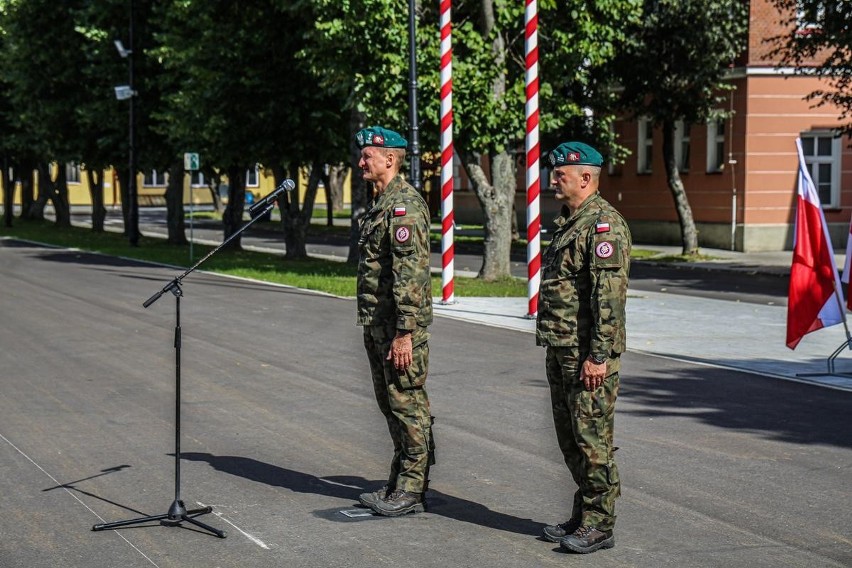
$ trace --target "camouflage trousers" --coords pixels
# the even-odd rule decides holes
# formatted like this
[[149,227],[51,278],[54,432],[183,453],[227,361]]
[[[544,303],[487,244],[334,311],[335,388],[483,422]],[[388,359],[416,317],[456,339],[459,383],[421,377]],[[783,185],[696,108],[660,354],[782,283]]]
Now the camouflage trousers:
[[615,523],[615,500],[620,494],[620,484],[618,472],[614,459],[613,437],[615,404],[619,387],[620,358],[607,360],[608,375],[601,386],[592,392],[586,391],[579,378],[581,365],[586,356],[573,347],[552,347],[547,348],[546,371],[551,394],[552,411],[559,445],[568,468],[578,488],[573,499],[572,518],[582,518],[583,525],[593,526],[601,530],[611,530]]
[[434,462],[434,443],[432,435],[432,420],[428,396],[424,387],[428,372],[428,332],[424,326],[412,332],[413,358],[411,366],[404,372],[397,371],[387,358],[396,330],[392,323],[390,326],[374,325],[364,327],[364,342],[370,365],[375,395],[379,407],[386,420],[393,443],[394,451],[388,482],[389,487],[412,492],[425,492],[428,487],[429,468]]

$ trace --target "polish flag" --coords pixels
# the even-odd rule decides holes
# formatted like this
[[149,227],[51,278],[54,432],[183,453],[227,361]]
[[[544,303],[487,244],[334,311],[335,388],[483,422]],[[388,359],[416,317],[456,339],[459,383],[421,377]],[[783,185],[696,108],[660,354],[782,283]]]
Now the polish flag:
[[835,262],[830,237],[818,195],[805,162],[800,139],[796,139],[799,159],[798,188],[793,258],[789,283],[786,345],[794,350],[804,335],[817,330],[844,322],[843,304],[840,279]]
[[850,230],[847,239],[845,262],[841,281],[846,285],[846,303],[847,309],[852,310],[852,291],[849,287],[850,281],[850,275],[852,275],[852,221],[850,221]]

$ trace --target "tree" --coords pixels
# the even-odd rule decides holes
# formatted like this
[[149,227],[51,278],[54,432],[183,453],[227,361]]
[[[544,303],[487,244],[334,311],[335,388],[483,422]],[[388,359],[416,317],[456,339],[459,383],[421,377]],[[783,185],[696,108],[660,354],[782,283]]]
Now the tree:
[[[524,137],[524,3],[499,0],[460,0],[453,3],[455,146],[485,215],[485,254],[479,277],[490,280],[509,275],[513,203],[517,189],[517,164]],[[406,18],[398,3],[390,0],[320,0],[304,53],[314,61],[316,75],[324,88],[338,89],[345,98],[352,117],[352,133],[364,124],[378,122],[391,127],[407,124],[406,76],[407,71]],[[601,0],[597,2],[544,0],[540,3],[542,11],[540,41],[543,63],[555,71],[544,79],[541,89],[542,128],[550,137],[579,136],[610,140],[605,119],[586,121],[586,110],[604,99],[596,96],[596,66],[612,57],[622,24],[637,12],[638,0]],[[417,54],[422,146],[436,148],[438,139],[439,79],[438,2],[418,3]],[[353,188],[353,234],[364,205],[358,202],[358,183]]]
[[[69,162],[80,162],[80,156],[76,138],[81,128],[75,111],[84,101],[84,91],[80,88],[78,70],[83,64],[77,32],[74,26],[74,15],[80,7],[80,0],[58,3],[45,0],[20,0],[7,3],[4,18],[5,35],[3,68],[10,86],[9,98],[12,108],[12,126],[21,134],[17,143],[25,156],[38,156],[39,196],[33,215],[39,218],[48,199],[53,203],[57,225],[70,226],[70,211],[64,165]],[[56,180],[51,177],[50,162],[59,164]],[[23,177],[29,173],[22,171]]]
[[[831,88],[815,90],[807,96],[808,100],[817,100],[817,105],[834,104],[841,109],[840,121],[848,121],[840,130],[843,134],[852,135],[852,29],[849,24],[852,19],[852,3],[840,1],[828,2],[821,0],[773,0],[774,4],[782,14],[789,14],[780,22],[789,29],[788,33],[772,38],[777,46],[772,55],[781,58],[778,66],[794,66],[798,74],[812,74],[827,79]],[[800,19],[810,25],[802,28]]]
[[[193,146],[207,165],[228,178],[228,204],[223,214],[224,238],[230,238],[242,225],[245,200],[245,172],[259,164],[273,173],[278,184],[286,176],[297,178],[299,165],[323,160],[325,148],[339,147],[340,143],[329,143],[335,123],[342,124],[335,107],[322,92],[311,88],[294,55],[300,44],[298,35],[281,32],[305,27],[304,16],[293,11],[292,3],[279,0],[253,0],[245,2],[170,2],[161,4],[156,12],[163,28],[158,35],[159,48],[152,53],[174,79],[173,89],[164,99],[164,105],[156,115],[161,133],[175,148]],[[282,214],[288,258],[306,256],[304,239],[318,182],[314,182],[303,209],[296,194],[283,201]],[[239,238],[233,240],[231,246],[239,248]]]
[[748,18],[748,5],[740,0],[658,0],[645,3],[643,18],[626,29],[628,40],[613,66],[615,76],[623,89],[619,105],[635,117],[648,117],[654,125],[661,126],[663,134],[663,156],[669,189],[672,194],[680,224],[683,255],[695,255],[699,252],[697,232],[688,199],[675,158],[674,143],[676,123],[692,124],[705,122],[716,115],[716,110],[733,86],[724,80],[725,71],[746,46]]
[[[348,160],[352,169],[350,242],[349,263],[357,262],[358,254],[357,243],[359,222],[367,209],[369,197],[357,165],[360,153],[354,143],[354,133],[368,125],[380,124],[405,134],[409,127],[407,93],[408,75],[408,12],[398,0],[302,0],[296,3],[295,9],[309,13],[311,25],[306,29],[300,57],[313,78],[317,88],[336,100],[348,115],[348,124],[343,132],[345,142],[336,148],[343,151],[338,160]],[[427,27],[434,13],[418,3],[417,12],[420,24],[417,28],[417,60],[421,93],[437,93],[437,65],[429,65],[437,60],[437,36],[434,29]],[[420,109],[422,144],[426,146],[437,143],[437,130],[422,125],[436,125],[438,105],[437,97],[420,97]]]

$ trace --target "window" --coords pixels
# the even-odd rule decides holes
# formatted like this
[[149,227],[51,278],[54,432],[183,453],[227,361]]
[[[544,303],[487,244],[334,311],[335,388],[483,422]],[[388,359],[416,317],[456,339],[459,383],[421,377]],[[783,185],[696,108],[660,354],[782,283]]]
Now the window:
[[725,119],[717,119],[707,123],[707,158],[706,171],[709,173],[718,173],[724,170],[725,156]]
[[690,160],[690,125],[686,124],[682,121],[677,121],[675,131],[675,157],[678,168],[680,172],[688,172]]
[[151,170],[145,173],[143,185],[147,186],[164,186],[166,183],[164,174],[160,173],[156,170]]
[[800,35],[808,35],[821,29],[826,16],[825,3],[820,1],[812,0],[797,0],[796,14],[797,32]]
[[453,182],[453,190],[459,190],[463,188],[462,163],[458,153],[454,150],[452,163],[453,177],[452,184]]
[[821,202],[824,207],[838,207],[840,203],[840,165],[841,139],[833,136],[832,132],[808,132],[801,134],[801,138],[804,157]]
[[190,180],[191,186],[195,187],[200,186],[207,186],[203,174],[199,170],[195,170],[191,172]]
[[259,187],[259,173],[257,165],[252,168],[246,170],[246,187]]
[[637,153],[637,172],[641,174],[652,173],[653,145],[653,126],[649,118],[640,118],[638,122]]
[[81,170],[79,165],[75,162],[70,162],[65,165],[66,171],[66,178],[67,182],[72,183],[80,183],[81,179]]

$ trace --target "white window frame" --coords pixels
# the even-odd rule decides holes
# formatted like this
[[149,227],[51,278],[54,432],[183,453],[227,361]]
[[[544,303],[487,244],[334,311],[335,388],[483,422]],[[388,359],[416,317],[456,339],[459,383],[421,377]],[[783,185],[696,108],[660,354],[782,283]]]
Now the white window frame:
[[[826,130],[817,130],[800,133],[803,143],[803,152],[806,152],[804,140],[813,140],[813,152],[804,154],[805,161],[808,167],[811,177],[820,199],[823,208],[838,208],[840,204],[840,167],[842,147],[841,138],[835,137],[833,132]],[[830,140],[831,154],[827,156],[818,154],[819,148],[819,140]],[[822,179],[824,170],[821,165],[829,165],[829,181]],[[829,197],[825,199],[826,189]]]
[[253,168],[247,169],[245,178],[246,182],[246,187],[255,188],[260,187],[260,183],[259,176],[260,178],[259,170],[256,164]]
[[190,173],[190,187],[207,187],[203,173],[199,170],[196,170]]
[[813,18],[807,14],[802,1],[797,1],[796,14],[797,34],[806,35],[818,30],[822,29],[825,18],[826,11],[824,2],[818,2],[816,5],[816,13]]
[[724,170],[725,158],[725,147],[727,143],[726,136],[726,121],[723,117],[707,122],[707,150],[706,173],[719,173]]
[[79,164],[72,161],[65,164],[66,176],[66,182],[71,183],[81,183],[81,169]]
[[642,117],[638,119],[637,128],[637,173],[642,174],[648,174],[652,173],[653,150],[653,125],[650,119],[646,117]]
[[158,187],[166,185],[165,174],[159,173],[156,169],[152,169],[144,175],[143,180],[143,186],[148,187]]
[[689,172],[689,165],[691,154],[690,133],[691,129],[691,125],[685,123],[681,120],[677,120],[675,127],[675,135],[674,139],[675,147],[675,158],[679,171],[685,173]]

